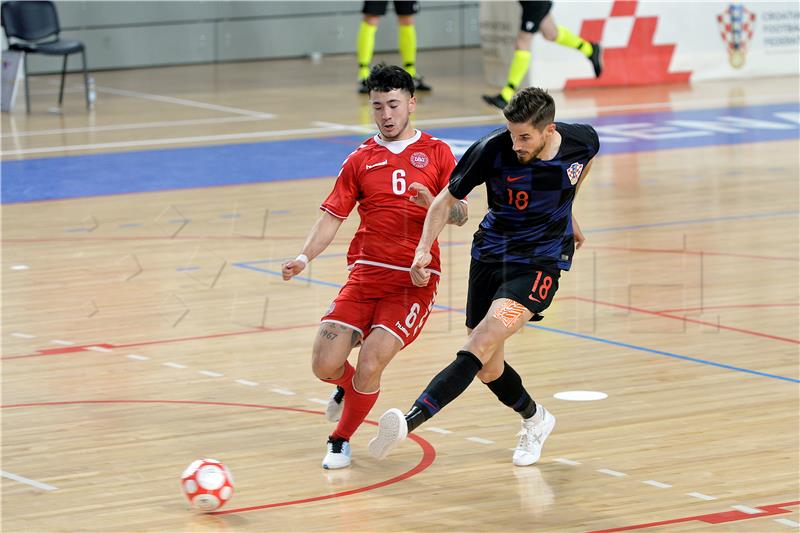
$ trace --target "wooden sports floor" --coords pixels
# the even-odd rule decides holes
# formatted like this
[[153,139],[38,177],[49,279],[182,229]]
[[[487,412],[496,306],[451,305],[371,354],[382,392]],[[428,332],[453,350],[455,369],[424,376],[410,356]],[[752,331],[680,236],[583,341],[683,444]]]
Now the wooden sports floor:
[[[287,283],[275,275],[282,259],[296,256],[343,159],[331,160],[317,145],[349,150],[371,131],[366,99],[356,93],[352,57],[237,63],[95,73],[99,95],[95,112],[85,112],[79,76],[70,77],[62,113],[56,113],[57,77],[31,78],[33,113],[2,114],[3,179],[8,180],[14,164],[53,169],[51,182],[39,175],[18,188],[20,195],[46,196],[66,172],[78,176],[67,199],[15,201],[4,195],[2,211],[2,524],[3,532],[536,531],[795,532],[800,522],[798,364],[800,336],[798,78],[556,93],[559,119],[600,123],[602,148],[574,208],[588,239],[543,320],[509,340],[506,353],[532,393],[558,420],[539,464],[521,469],[511,464],[519,418],[478,382],[381,463],[370,458],[365,447],[375,428],[365,424],[353,438],[353,467],[329,473],[320,467],[330,426],[321,415],[330,390],[310,373],[310,351],[320,318],[346,277],[343,254],[357,223],[355,211],[330,247],[300,279]],[[470,196],[470,222],[442,233],[445,270],[436,310],[419,340],[397,356],[384,375],[380,399],[369,418],[374,422],[387,407],[407,408],[434,374],[451,361],[465,339],[463,311],[471,236],[485,211],[485,191]],[[480,94],[493,89],[483,81],[478,50],[422,52],[419,67],[435,91],[420,97],[415,121],[423,130],[502,125],[501,115],[480,102]],[[287,177],[265,164],[249,183],[194,181],[190,174],[177,187],[138,193],[138,169],[168,156],[217,164],[222,149],[248,149],[285,165]],[[235,495],[220,515],[190,512],[179,488],[179,475],[190,462],[203,456],[223,460],[235,474]],[[707,118],[780,104],[795,110],[736,120]],[[688,144],[675,147],[662,119],[677,131],[705,131]],[[569,401],[553,396],[568,391],[594,391],[608,396],[597,401]],[[130,176],[130,188],[108,192],[103,186],[111,175]],[[164,163],[156,168],[169,181],[183,168]],[[289,180],[323,164],[333,171]],[[308,142],[308,153],[281,152]]]

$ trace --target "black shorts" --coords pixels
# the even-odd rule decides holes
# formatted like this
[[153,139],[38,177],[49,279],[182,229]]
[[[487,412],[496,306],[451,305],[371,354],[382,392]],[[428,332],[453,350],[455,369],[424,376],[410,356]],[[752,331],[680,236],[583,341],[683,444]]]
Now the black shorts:
[[558,267],[517,263],[488,263],[471,259],[466,314],[466,327],[474,329],[487,314],[493,301],[500,298],[508,298],[524,306],[534,314],[530,321],[542,320],[540,313],[549,307],[558,288],[560,273]]
[[[361,12],[366,15],[381,16],[386,15],[388,1],[365,1]],[[400,16],[415,15],[419,10],[419,2],[415,1],[399,1],[395,0],[393,2],[395,13]]]
[[520,31],[531,33],[535,33],[538,31],[540,24],[543,19],[550,11],[553,3],[549,1],[525,1],[519,0],[522,7],[522,15]]

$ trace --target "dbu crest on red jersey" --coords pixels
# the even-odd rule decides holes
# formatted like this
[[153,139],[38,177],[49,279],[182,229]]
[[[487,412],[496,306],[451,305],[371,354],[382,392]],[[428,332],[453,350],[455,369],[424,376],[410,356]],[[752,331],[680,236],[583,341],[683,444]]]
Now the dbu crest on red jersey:
[[568,166],[567,173],[568,177],[571,184],[575,185],[580,177],[584,166],[583,164],[576,162]]
[[414,152],[410,157],[410,161],[413,166],[417,168],[423,168],[427,166],[429,162],[428,156],[422,152]]

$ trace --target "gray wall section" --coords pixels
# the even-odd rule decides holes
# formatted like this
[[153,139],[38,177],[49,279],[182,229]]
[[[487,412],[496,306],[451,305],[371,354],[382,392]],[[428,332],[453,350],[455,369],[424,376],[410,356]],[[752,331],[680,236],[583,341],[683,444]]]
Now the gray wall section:
[[[326,54],[355,53],[355,39],[361,19],[362,2],[346,1],[248,1],[189,2],[73,1],[56,1],[63,37],[80,40],[86,43],[89,69],[111,69],[240,60],[297,57],[316,52]],[[479,46],[478,1],[423,1],[416,20],[418,49]],[[391,3],[376,35],[376,52],[397,50],[396,19]],[[60,59],[33,55],[29,57],[30,73],[57,72],[61,67]],[[71,56],[68,70],[78,69],[80,62],[78,56]]]

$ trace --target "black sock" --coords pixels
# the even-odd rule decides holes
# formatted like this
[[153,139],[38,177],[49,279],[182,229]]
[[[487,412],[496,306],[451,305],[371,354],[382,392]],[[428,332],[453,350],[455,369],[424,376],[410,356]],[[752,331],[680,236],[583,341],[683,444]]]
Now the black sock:
[[536,412],[537,408],[535,403],[522,384],[521,378],[515,370],[506,362],[504,364],[504,370],[500,377],[493,381],[486,384],[491,391],[495,394],[502,403],[513,409],[526,419],[532,417]]
[[435,376],[405,416],[409,433],[437,413],[441,409],[465,391],[482,367],[480,360],[470,352],[462,350],[458,352],[455,360]]

